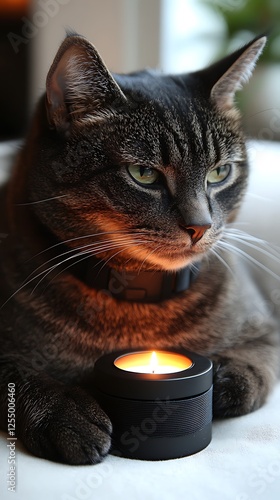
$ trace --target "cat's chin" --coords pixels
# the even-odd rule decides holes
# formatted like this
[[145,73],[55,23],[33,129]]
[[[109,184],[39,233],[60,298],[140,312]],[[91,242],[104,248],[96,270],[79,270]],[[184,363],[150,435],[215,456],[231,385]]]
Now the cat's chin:
[[163,257],[164,256],[150,257],[149,262],[153,267],[163,271],[171,271],[175,272],[181,269],[191,265],[200,260],[197,256],[189,255],[190,256],[176,256],[178,257],[173,256],[169,256]]
[[144,251],[142,256],[140,252],[136,259],[131,257],[131,254],[125,253],[121,256],[108,257],[108,254],[102,254],[98,255],[98,259],[108,263],[109,267],[115,268],[117,270],[123,271],[124,269],[127,271],[167,271],[174,272],[196,263],[203,257],[203,253],[197,253],[187,252],[185,253],[181,252],[161,254],[149,253],[147,257]]

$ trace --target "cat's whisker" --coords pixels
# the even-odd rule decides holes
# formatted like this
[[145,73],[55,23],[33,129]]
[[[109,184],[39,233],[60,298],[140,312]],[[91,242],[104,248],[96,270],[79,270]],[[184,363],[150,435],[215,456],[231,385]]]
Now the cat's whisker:
[[232,222],[228,222],[226,228],[235,228],[235,226],[248,226],[250,225],[249,222],[243,221],[235,220]]
[[265,240],[264,240],[238,228],[239,227],[234,227],[234,225],[245,225],[248,223],[240,223],[236,222],[228,225],[224,230],[225,233],[229,232],[238,234],[247,238],[253,238],[265,242]]
[[267,243],[266,240],[264,240],[240,229],[235,227],[228,227],[224,230],[224,234],[235,234],[241,237],[241,238],[245,238],[245,239],[257,241],[263,243]]
[[46,199],[34,201],[32,202],[20,203],[14,204],[17,206],[26,206],[38,204],[47,202],[58,199],[65,197],[69,197],[71,195],[67,194],[63,194],[58,196],[52,197]]
[[231,227],[224,230],[224,236],[229,236],[227,235],[233,236],[237,238],[242,242],[243,240],[251,242],[254,242],[260,245],[262,245],[271,248],[279,249],[280,248],[275,245],[273,245],[265,240],[255,236],[238,228]]
[[[159,244],[156,248],[150,251],[142,262],[140,267],[138,271],[138,274],[140,274],[141,270],[142,270],[143,266],[148,258],[154,253],[159,250],[159,248],[163,245]],[[155,267],[155,264],[154,265]]]
[[[47,286],[49,286],[49,284],[61,274],[67,270],[71,267],[76,264],[78,264],[92,256],[92,254],[90,251],[87,251],[81,254],[83,257],[76,262],[72,263],[68,266],[55,275],[50,281]],[[127,248],[124,248],[120,251],[113,255],[113,257],[122,251],[123,251]],[[32,294],[38,285],[38,283],[35,288],[32,290],[31,294]],[[41,282],[45,277],[45,276],[39,281]],[[131,245],[127,245],[128,247]],[[51,269],[50,273],[52,271]],[[113,247],[116,248],[118,247]]]
[[[245,232],[238,229],[231,228],[230,230],[225,230],[224,236],[237,241],[242,244],[250,246],[256,250],[262,251],[266,251],[260,247],[262,246],[268,248],[269,252],[268,256],[272,256],[274,251],[275,258],[279,258],[280,254],[280,248],[277,246],[267,242],[268,241],[264,240]],[[258,245],[253,245],[254,242]]]
[[[102,252],[112,250],[115,248],[119,248],[120,246],[124,246],[124,243],[120,243],[116,244],[112,243],[110,244],[104,245],[100,247],[93,252],[91,248],[83,252],[77,253],[55,264],[50,268],[44,271],[28,282],[32,281],[37,278],[41,276],[40,275],[44,274],[43,276],[32,290],[31,294],[33,294],[36,289],[45,278],[54,270],[58,267],[73,259],[77,257],[79,257],[79,255],[84,255],[88,254],[87,257],[96,255]],[[69,266],[61,271],[59,274],[66,271],[67,269],[73,265],[77,264],[79,262],[74,262]],[[130,246],[134,241],[132,242],[126,242],[126,246]]]
[[[78,258],[80,256],[87,256],[83,258],[89,258],[89,257],[94,255],[91,250],[87,250],[78,254],[73,255],[48,268],[48,269],[44,271],[30,280],[26,285],[33,281],[41,276],[42,276],[40,280],[36,284],[32,290],[30,294],[31,296],[35,291],[36,289],[47,276],[52,272],[70,260]],[[73,262],[68,266],[55,275],[55,277],[50,280],[50,282],[55,278],[61,274],[74,265],[78,264],[82,259],[78,260],[76,260]],[[100,251],[99,251],[96,253],[100,253]],[[103,248],[101,251],[104,251]]]
[[[35,280],[39,278],[40,276],[45,275],[41,278],[40,282],[51,272],[55,269],[69,260],[79,256],[79,254],[75,254],[70,257],[67,258],[60,262],[55,264],[50,268],[46,269],[22,284],[1,306],[0,309],[1,309],[17,294]],[[107,246],[105,250],[103,248],[99,249],[95,249],[95,253],[90,250],[88,250],[84,253],[88,253],[89,255],[87,257],[94,255],[96,255],[104,251],[112,250],[113,248],[117,248],[122,244],[115,245],[115,247],[112,243],[112,247],[108,247]],[[35,290],[39,283],[38,283],[31,293]],[[129,246],[131,245],[131,241],[128,245]],[[82,253],[81,253],[82,256],[84,254]]]
[[220,242],[218,242],[217,244],[216,242],[216,247],[212,247],[210,250],[210,252],[214,254],[219,261],[223,264],[233,277],[235,277],[235,276],[232,270],[229,265],[223,257],[219,254],[217,250],[218,248],[224,250],[220,245]]
[[67,254],[76,253],[82,250],[90,247],[94,249],[96,247],[99,245],[107,244],[115,242],[123,241],[123,235],[118,237],[113,240],[109,239],[92,243],[78,247],[69,250],[58,255],[53,257],[39,266],[27,277],[25,281],[29,279],[32,275],[32,274],[36,273],[39,269],[53,261],[62,257]]
[[[90,233],[90,234],[77,237],[71,238],[67,240],[64,240],[53,245],[45,249],[31,257],[32,258],[26,261],[28,262],[32,260],[38,256],[59,246],[66,245],[69,243],[79,240],[85,239],[88,238],[92,238],[106,235],[123,234],[132,234],[131,231],[127,230],[117,230],[113,231],[109,231],[97,233]],[[138,234],[142,234],[140,233],[135,233]]]
[[246,239],[241,239],[237,237],[229,235],[226,235],[228,239],[230,239],[234,241],[236,241],[243,245],[253,249],[268,257],[276,262],[280,263],[280,258],[278,254],[278,256],[273,254],[272,251],[269,251],[257,245],[253,244],[248,241],[244,240]]
[[40,269],[53,261],[54,261],[57,259],[59,259],[64,256],[72,253],[73,254],[78,254],[77,252],[81,251],[82,250],[87,247],[89,247],[92,245],[90,244],[79,247],[75,248],[74,248],[60,254],[59,254],[44,262],[39,266],[31,272],[24,282],[30,278],[33,274],[39,271],[39,269]]
[[[52,278],[50,280],[45,289],[46,290],[53,280],[58,278],[61,274],[70,268],[74,265],[78,264],[87,259],[91,257],[92,255],[90,251],[86,251],[86,252],[80,254],[82,257],[76,261],[72,263],[65,268],[60,271]],[[48,275],[58,267],[63,264],[68,260],[70,260],[71,259],[67,259],[58,265],[54,266],[50,269],[48,271],[35,286],[32,290],[30,294],[31,296],[35,291],[36,289],[40,284],[46,277]]]
[[259,115],[264,113],[272,111],[275,112],[275,108],[271,107],[272,108],[268,108],[261,110],[257,111],[254,113],[250,115],[248,115],[248,119],[254,118]]
[[[71,267],[76,264],[92,256],[93,255],[91,251],[87,251],[83,253],[80,254],[84,257],[80,259],[78,261],[71,264],[61,271],[54,276],[55,277],[50,280],[50,284],[51,283],[53,279],[57,278],[62,272],[64,272]],[[123,251],[126,250],[126,247],[130,248],[131,243],[127,243],[123,249],[118,252],[115,253],[115,254],[105,261],[101,269],[107,264],[107,262]],[[35,289],[38,285],[45,277],[44,275],[43,277],[40,281],[32,291],[31,293],[33,293]],[[138,243],[134,243],[136,242],[134,240],[133,244],[139,245],[143,243],[142,240]],[[115,246],[109,249],[111,250],[114,248],[118,248],[118,246],[124,246],[123,244],[121,245]],[[57,266],[53,266],[54,267],[48,271],[50,272]],[[85,256],[84,256],[85,254],[89,254]],[[65,261],[61,262],[64,263]],[[100,253],[100,251],[97,252]],[[68,260],[67,258],[66,261]]]
[[231,244],[224,241],[220,241],[219,244],[221,247],[236,254],[237,255],[239,255],[261,269],[262,269],[273,277],[278,280],[280,280],[280,276],[272,271],[272,270],[247,253],[239,248]]
[[[161,245],[159,244],[155,249],[151,250],[145,258],[140,266],[139,271],[138,269],[137,274],[139,274],[140,273],[144,263],[149,256],[153,253],[157,251],[160,247]],[[132,255],[130,258],[126,260],[125,265],[126,265],[133,259]],[[137,248],[133,250],[132,249],[131,253],[135,253],[139,250]],[[152,264],[153,267],[156,267],[155,264]],[[150,241],[145,241],[146,243]]]
[[[110,260],[120,253],[126,249],[125,247],[124,249],[118,252],[111,256],[105,261],[104,262],[103,266],[101,267],[100,271],[107,265]],[[139,243],[138,243],[134,241],[132,242],[133,246],[139,246],[143,244],[143,242],[141,239]],[[127,246],[129,247],[128,248],[132,245],[131,244]]]
[[196,274],[199,270],[199,261],[197,261],[190,264],[191,271],[192,269]]
[[259,199],[263,201],[267,201],[272,203],[274,202],[270,199],[272,198],[261,196],[263,195],[257,195],[259,194],[248,192],[247,190],[246,195],[248,195],[254,198]]

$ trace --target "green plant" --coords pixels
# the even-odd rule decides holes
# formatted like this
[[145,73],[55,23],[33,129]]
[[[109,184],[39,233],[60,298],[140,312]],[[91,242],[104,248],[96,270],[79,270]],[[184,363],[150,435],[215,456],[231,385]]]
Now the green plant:
[[267,33],[269,36],[269,41],[262,57],[262,62],[280,62],[280,0],[201,0],[202,3],[213,8],[220,14],[222,14],[227,26],[227,37],[224,44],[223,52],[228,52],[231,47],[235,44],[240,46],[240,43],[245,42],[262,33]]

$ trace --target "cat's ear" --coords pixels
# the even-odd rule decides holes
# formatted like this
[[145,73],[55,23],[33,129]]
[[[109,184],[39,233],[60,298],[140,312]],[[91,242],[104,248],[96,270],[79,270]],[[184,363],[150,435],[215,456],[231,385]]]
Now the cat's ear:
[[206,77],[208,80],[208,84],[211,83],[211,89],[210,93],[211,99],[221,111],[227,111],[233,108],[234,104],[234,98],[237,91],[241,89],[251,76],[257,61],[266,43],[266,36],[262,36],[255,39],[237,51],[209,67],[206,71]]
[[126,98],[108,70],[93,45],[83,37],[75,34],[67,36],[58,51],[47,76],[46,85],[46,102],[48,118],[50,124],[59,130],[66,131],[73,124],[89,119],[94,120],[103,119],[111,113],[113,109],[125,102]]

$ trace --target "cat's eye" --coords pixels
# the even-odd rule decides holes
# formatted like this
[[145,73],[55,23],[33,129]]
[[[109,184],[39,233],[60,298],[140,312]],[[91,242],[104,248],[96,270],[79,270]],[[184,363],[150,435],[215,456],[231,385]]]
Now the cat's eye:
[[228,163],[224,165],[218,166],[217,168],[209,172],[206,178],[208,184],[220,183],[226,179],[230,173],[231,167]]
[[138,182],[139,183],[145,185],[151,185],[155,183],[159,178],[160,174],[159,173],[156,169],[148,167],[142,166],[130,165],[129,167],[128,165],[128,170],[132,178]]

